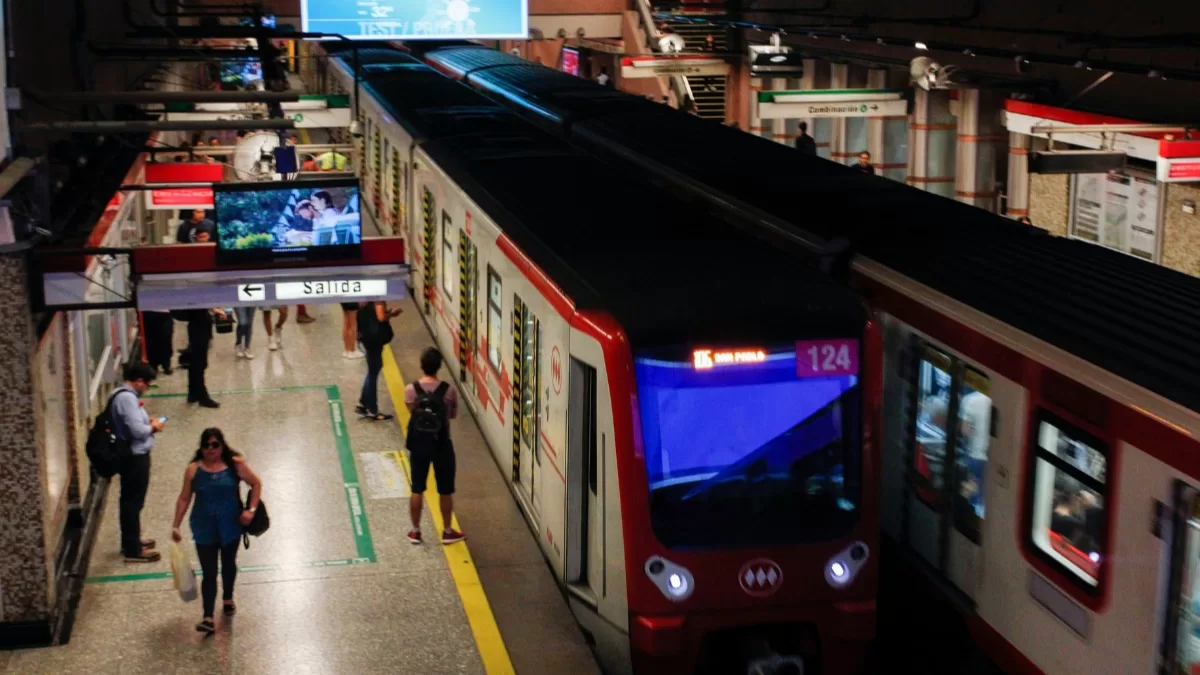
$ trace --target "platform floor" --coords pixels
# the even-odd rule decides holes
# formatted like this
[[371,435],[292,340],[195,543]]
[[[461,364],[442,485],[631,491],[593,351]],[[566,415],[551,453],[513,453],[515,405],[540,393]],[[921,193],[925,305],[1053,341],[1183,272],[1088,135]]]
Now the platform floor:
[[[254,361],[235,359],[232,334],[216,336],[207,373],[208,387],[222,407],[213,411],[185,404],[186,370],[164,377],[143,400],[152,414],[171,418],[153,453],[152,480],[143,516],[144,536],[156,539],[165,559],[155,564],[125,564],[118,551],[117,485],[111,490],[71,640],[65,646],[0,653],[0,673],[86,673],[90,675],[150,673],[267,673],[588,674],[600,672],[470,415],[464,412],[452,427],[458,458],[457,519],[468,541],[444,548],[434,537],[438,530],[427,507],[423,515],[426,544],[414,547],[406,541],[408,488],[399,419],[381,424],[354,417],[366,361],[343,359],[340,339],[341,311],[337,305],[310,305],[316,323],[297,325],[292,307],[281,351],[269,352],[260,316],[255,315]],[[205,427],[218,426],[262,478],[272,529],[240,551],[236,617],[217,617],[217,635],[206,639],[193,628],[202,615],[199,601],[184,604],[172,587],[167,558],[171,521],[184,470]],[[382,409],[402,401],[402,383],[418,377],[417,354],[432,342],[413,305],[405,301],[379,388]],[[185,549],[196,563],[184,519]],[[185,326],[176,323],[176,341],[182,346]]]

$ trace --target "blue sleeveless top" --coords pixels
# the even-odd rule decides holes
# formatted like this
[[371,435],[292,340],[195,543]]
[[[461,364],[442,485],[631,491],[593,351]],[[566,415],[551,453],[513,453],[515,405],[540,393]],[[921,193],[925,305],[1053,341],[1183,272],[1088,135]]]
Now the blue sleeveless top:
[[199,466],[193,478],[192,487],[195,497],[189,521],[194,540],[198,544],[224,546],[238,539],[243,531],[239,518],[243,508],[239,488],[239,479],[235,470],[231,466],[216,472],[208,472]]

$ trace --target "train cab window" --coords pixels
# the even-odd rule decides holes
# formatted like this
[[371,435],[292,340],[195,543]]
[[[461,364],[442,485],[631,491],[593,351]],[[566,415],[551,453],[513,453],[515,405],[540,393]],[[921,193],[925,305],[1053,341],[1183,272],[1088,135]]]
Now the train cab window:
[[1105,493],[1107,461],[1104,445],[1097,439],[1045,411],[1041,411],[1037,423],[1033,456],[1030,517],[1028,539],[1038,556],[1064,571],[1086,589],[1095,591],[1099,585],[1099,571],[1105,536]]
[[447,211],[442,210],[442,256],[441,265],[442,287],[448,298],[454,297],[454,278],[457,267],[454,261],[455,250],[452,236],[454,225],[451,217]]
[[489,265],[488,267],[488,304],[487,341],[487,357],[489,363],[495,371],[499,372],[501,366],[500,347],[499,342],[504,329],[502,318],[502,299],[503,295],[501,279]]

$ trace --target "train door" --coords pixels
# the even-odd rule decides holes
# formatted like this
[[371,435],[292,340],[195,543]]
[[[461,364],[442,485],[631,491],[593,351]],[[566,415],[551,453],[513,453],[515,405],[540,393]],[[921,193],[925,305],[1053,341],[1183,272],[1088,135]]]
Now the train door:
[[477,272],[476,249],[464,228],[459,233],[458,261],[459,279],[459,350],[458,357],[460,369],[460,381],[468,383],[471,391],[475,393],[476,378],[469,376],[474,368],[476,349],[476,312]]
[[537,474],[541,459],[539,455],[540,387],[540,346],[541,328],[540,323],[528,305],[524,304],[519,296],[514,296],[514,362],[513,375],[514,453],[519,459],[516,479],[520,487],[524,490],[533,511],[537,513]]
[[1200,672],[1200,490],[1179,480],[1175,487],[1171,534],[1171,559],[1166,608],[1166,618],[1160,652],[1160,674],[1165,675],[1192,675]]
[[908,545],[936,570],[974,601],[982,575],[982,528],[988,451],[993,433],[991,389],[989,380],[984,374],[932,345],[915,339],[913,350],[915,356],[910,384],[911,407],[910,443],[905,474],[906,505],[903,532]]
[[577,587],[585,587],[593,601],[602,595],[604,556],[601,525],[602,526],[601,497],[604,493],[603,476],[603,454],[597,437],[596,422],[597,410],[596,369],[572,356],[568,378],[567,510],[567,530],[566,581]]

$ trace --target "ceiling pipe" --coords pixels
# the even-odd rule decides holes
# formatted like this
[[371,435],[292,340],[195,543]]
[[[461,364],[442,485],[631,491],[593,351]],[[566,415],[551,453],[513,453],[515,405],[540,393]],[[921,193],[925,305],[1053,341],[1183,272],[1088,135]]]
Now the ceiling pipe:
[[29,97],[36,101],[50,103],[85,104],[138,104],[167,103],[244,103],[295,102],[300,100],[300,94],[296,92],[246,91],[183,91],[179,92],[157,91],[113,92],[44,92],[36,90],[28,90]]
[[164,131],[229,130],[284,130],[296,128],[292,119],[267,119],[265,120],[207,120],[185,121],[59,121],[23,124],[18,127],[19,131],[65,132],[80,133],[97,133],[101,134]]

